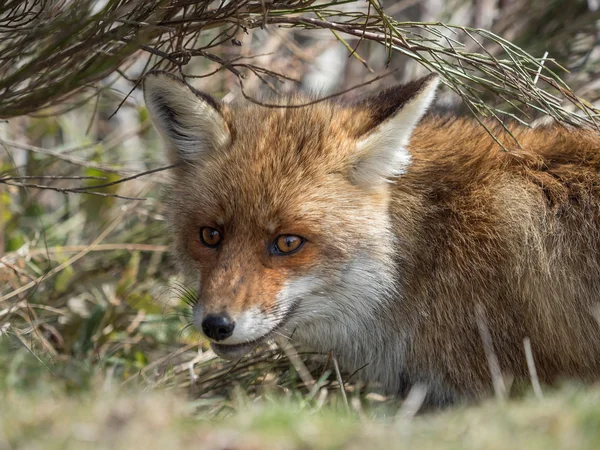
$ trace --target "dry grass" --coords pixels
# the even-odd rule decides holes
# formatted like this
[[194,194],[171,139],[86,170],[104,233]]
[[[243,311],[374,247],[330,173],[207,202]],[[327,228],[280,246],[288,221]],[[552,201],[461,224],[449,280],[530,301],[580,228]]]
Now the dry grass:
[[[394,53],[399,53],[440,74],[446,86],[459,95],[467,107],[477,115],[497,117],[499,121],[506,115],[525,122],[535,112],[546,114],[559,121],[580,125],[594,126],[598,110],[575,94],[561,78],[560,73],[567,71],[548,53],[533,55],[497,34],[480,28],[429,21],[400,21],[387,14],[379,0],[368,0],[366,9],[355,0],[320,2],[312,0],[292,0],[277,2],[238,0],[220,3],[209,0],[146,1],[128,0],[110,1],[105,4],[94,1],[37,0],[29,2],[10,1],[0,8],[0,61],[0,118],[8,118],[30,113],[83,89],[89,91],[88,98],[96,96],[103,89],[110,89],[110,85],[101,88],[94,84],[115,72],[137,86],[146,71],[159,67],[178,72],[186,78],[205,78],[226,69],[237,78],[245,98],[253,99],[244,89],[244,81],[250,73],[273,88],[273,81],[298,81],[289,71],[275,69],[252,61],[253,53],[226,58],[218,54],[226,46],[242,46],[241,36],[249,30],[268,27],[290,27],[308,30],[328,30],[366,67],[372,71],[367,61],[356,52],[361,41],[370,41],[384,45],[389,65]],[[217,69],[200,74],[193,71],[195,59],[216,63]],[[501,99],[504,105],[490,105],[484,101],[486,93]],[[138,61],[142,66],[133,77],[126,74],[128,67]],[[347,37],[359,38],[358,44],[349,45]]]
[[[440,72],[447,86],[441,98],[458,91],[468,111],[531,122],[545,113],[563,122],[591,124],[597,111],[566,88],[562,80],[591,102],[600,97],[597,79],[600,57],[597,33],[598,14],[583,0],[450,1],[441,11],[434,0],[388,2],[339,2],[335,3],[232,1],[220,9],[205,1],[143,2],[120,0],[104,2],[103,12],[91,12],[92,1],[7,1],[0,6],[0,116],[9,119],[0,123],[0,430],[0,448],[138,448],[177,448],[201,443],[217,448],[312,448],[395,447],[400,442],[420,447],[471,448],[586,448],[599,439],[598,391],[567,389],[552,395],[543,386],[544,399],[529,397],[500,406],[495,403],[411,419],[414,406],[364,392],[349,374],[340,374],[348,395],[345,403],[333,360],[300,354],[312,379],[276,347],[234,365],[217,360],[190,326],[188,299],[169,258],[160,191],[165,175],[161,150],[136,87],[145,71],[156,66],[182,72],[192,84],[227,100],[261,90],[312,89],[324,80],[323,95],[357,95],[352,87],[376,79],[361,91],[417,76],[428,69]],[[10,11],[49,6],[47,15],[6,18]],[[85,4],[76,21],[70,10]],[[553,59],[572,71],[563,73]],[[44,25],[35,29],[26,26],[37,21]]]

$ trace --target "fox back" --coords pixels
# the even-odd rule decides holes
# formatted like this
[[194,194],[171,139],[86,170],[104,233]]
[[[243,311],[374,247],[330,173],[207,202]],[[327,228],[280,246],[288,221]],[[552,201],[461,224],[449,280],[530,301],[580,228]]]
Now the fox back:
[[510,135],[490,121],[486,124],[497,140],[473,119],[424,116],[434,97],[438,78],[431,76],[392,88],[355,103],[315,102],[299,97],[280,98],[278,108],[250,104],[224,105],[166,73],[148,74],[144,88],[147,107],[175,168],[167,202],[176,258],[181,269],[198,287],[198,300],[194,308],[194,323],[208,337],[216,354],[229,359],[241,357],[261,343],[281,335],[310,350],[334,354],[342,366],[390,393],[401,394],[417,383],[427,387],[429,402],[440,404],[481,397],[492,390],[495,372],[519,378],[529,377],[524,341],[528,338],[539,378],[546,383],[570,377],[586,380],[600,378],[600,158],[599,133],[556,125],[534,129],[510,125]]

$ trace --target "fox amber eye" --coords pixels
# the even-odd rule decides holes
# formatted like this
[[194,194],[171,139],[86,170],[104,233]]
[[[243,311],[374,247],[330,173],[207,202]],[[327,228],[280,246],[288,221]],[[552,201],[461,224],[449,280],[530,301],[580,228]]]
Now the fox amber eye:
[[281,235],[275,240],[274,245],[273,253],[283,255],[287,254],[291,254],[297,251],[301,248],[305,241],[305,239],[299,236],[293,235]]
[[213,248],[218,246],[222,238],[221,233],[217,229],[210,227],[202,227],[200,231],[200,237],[202,242],[205,246]]

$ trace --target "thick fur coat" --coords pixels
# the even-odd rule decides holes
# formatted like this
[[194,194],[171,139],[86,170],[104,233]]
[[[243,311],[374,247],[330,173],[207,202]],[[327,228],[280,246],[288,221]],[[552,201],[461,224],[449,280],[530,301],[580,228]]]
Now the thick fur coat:
[[[600,134],[557,125],[532,129],[510,124],[511,136],[491,121],[486,123],[504,148],[474,119],[424,115],[435,94],[437,79],[431,76],[388,90],[350,106],[326,101],[303,106],[304,98],[280,99],[287,108],[272,108],[251,104],[223,105],[167,74],[155,73],[146,77],[145,94],[149,112],[165,143],[170,160],[176,164],[168,204],[175,253],[180,267],[198,284],[199,293],[193,316],[201,330],[208,315],[225,314],[234,326],[231,336],[213,343],[214,350],[223,357],[238,358],[263,341],[281,334],[309,349],[325,353],[333,351],[342,366],[381,386],[386,392],[401,393],[416,383],[425,385],[431,402],[440,404],[479,397],[492,392],[492,358],[505,376],[528,378],[524,339],[529,337],[539,380],[550,383],[562,378],[600,379]],[[299,236],[304,244],[290,255],[271,251],[279,236]],[[212,248],[203,243],[199,232],[206,227],[218,234],[220,242]]]

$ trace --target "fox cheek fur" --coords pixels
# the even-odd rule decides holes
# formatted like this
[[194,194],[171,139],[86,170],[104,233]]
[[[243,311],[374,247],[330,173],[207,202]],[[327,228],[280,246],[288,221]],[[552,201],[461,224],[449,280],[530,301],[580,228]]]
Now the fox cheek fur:
[[[168,74],[154,72],[145,77],[144,92],[149,113],[164,142],[169,160],[175,165],[167,203],[176,259],[183,271],[200,284],[200,300],[194,311],[196,327],[208,334],[218,355],[238,358],[263,341],[282,334],[313,351],[334,352],[343,367],[395,394],[417,383],[427,386],[429,402],[440,404],[490,394],[493,384],[481,330],[489,336],[502,373],[519,378],[529,377],[522,340],[530,338],[539,379],[549,383],[566,376],[587,380],[600,378],[600,327],[598,321],[600,286],[600,198],[597,187],[600,183],[600,137],[596,132],[554,126],[532,129],[510,124],[510,135],[490,121],[485,123],[508,152],[471,118],[424,116],[435,95],[437,77],[431,76],[389,89],[355,104],[323,102],[297,108],[307,100],[300,97],[281,98],[292,108],[266,108],[250,104],[224,105]],[[286,256],[272,250],[277,238],[290,235],[304,239],[301,249]],[[215,245],[204,245],[199,232],[207,226],[220,238]]]

